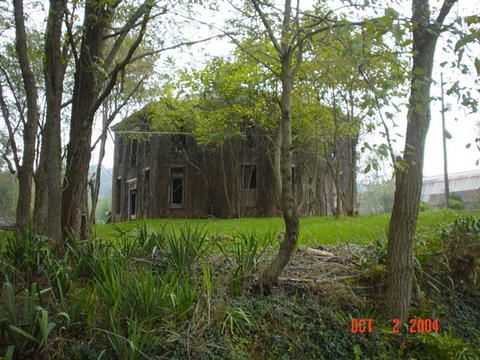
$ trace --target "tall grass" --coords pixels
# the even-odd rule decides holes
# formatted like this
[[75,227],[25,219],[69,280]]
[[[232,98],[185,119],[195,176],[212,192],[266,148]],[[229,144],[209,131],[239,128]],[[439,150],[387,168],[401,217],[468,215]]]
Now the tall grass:
[[232,237],[231,242],[224,244],[218,241],[215,242],[216,246],[224,256],[226,260],[230,262],[233,268],[228,287],[231,294],[235,296],[242,294],[248,281],[258,269],[258,267],[268,247],[272,245],[276,240],[276,233],[270,232],[258,235],[254,232],[237,232]]
[[[198,358],[246,358],[257,350],[249,346],[257,341],[259,347],[272,341],[296,347],[295,338],[323,326],[319,335],[330,332],[320,319],[315,319],[310,323],[292,323],[291,332],[283,334],[281,321],[275,324],[263,319],[258,306],[272,306],[271,311],[289,313],[288,306],[281,309],[281,295],[258,299],[249,288],[263,263],[278,244],[277,231],[235,231],[226,236],[211,236],[206,226],[164,224],[153,231],[146,221],[130,228],[117,227],[117,242],[95,238],[86,241],[68,240],[64,251],[59,253],[52,249],[47,239],[27,232],[21,236],[10,235],[4,239],[0,251],[0,269],[2,273],[2,296],[0,302],[0,357],[30,358],[115,359]],[[385,260],[385,243],[380,241],[363,252],[358,261],[359,269],[367,271],[373,267],[382,266]],[[303,312],[303,302],[291,319],[310,316]],[[426,274],[428,268],[421,257],[420,262]],[[270,315],[270,319],[284,318]]]

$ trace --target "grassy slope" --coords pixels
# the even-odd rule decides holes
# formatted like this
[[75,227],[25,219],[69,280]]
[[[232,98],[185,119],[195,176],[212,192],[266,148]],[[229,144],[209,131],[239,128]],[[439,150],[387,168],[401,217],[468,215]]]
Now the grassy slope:
[[[338,219],[331,217],[307,217],[301,219],[301,231],[300,244],[312,246],[318,244],[335,244],[345,242],[350,242],[362,245],[366,244],[377,238],[386,236],[389,217],[389,213],[380,215],[369,215],[350,218],[346,217]],[[260,233],[271,231],[283,231],[283,220],[279,217],[273,218],[215,219],[211,220],[201,219],[166,219],[144,220],[149,227],[158,231],[164,225],[172,225],[178,226],[187,222],[191,224],[204,226],[208,232],[227,235],[237,232],[253,231]],[[436,231],[441,226],[451,222],[460,215],[479,215],[480,212],[443,210],[420,213],[418,233],[428,233]],[[96,225],[96,232],[97,236],[104,239],[114,239],[116,235],[116,225],[123,230],[133,228],[144,221],[139,220],[130,222],[119,223],[114,225]]]

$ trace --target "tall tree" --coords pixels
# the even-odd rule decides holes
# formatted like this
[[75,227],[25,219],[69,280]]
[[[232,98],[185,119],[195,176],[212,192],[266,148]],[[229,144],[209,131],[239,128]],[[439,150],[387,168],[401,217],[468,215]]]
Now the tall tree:
[[[271,286],[276,283],[281,272],[288,262],[296,245],[300,229],[298,211],[293,197],[292,174],[292,98],[296,76],[301,68],[305,50],[316,35],[327,33],[336,28],[365,24],[364,21],[352,22],[335,18],[332,11],[322,13],[321,9],[316,9],[310,12],[301,10],[299,0],[294,7],[291,0],[285,0],[283,8],[279,10],[275,5],[267,4],[258,0],[249,0],[259,21],[263,27],[260,38],[266,37],[272,49],[270,56],[270,64],[265,64],[281,85],[279,104],[281,114],[278,129],[278,143],[280,147],[280,157],[279,166],[274,167],[280,170],[281,193],[280,206],[286,229],[284,237],[277,254],[268,267],[261,273],[260,286],[264,292],[269,292]],[[249,51],[241,44],[237,44],[242,50]],[[256,28],[253,33],[259,32]]]
[[[279,102],[281,113],[279,125],[279,133],[281,137],[280,155],[281,195],[280,205],[286,228],[284,238],[280,245],[279,251],[271,263],[261,274],[261,286],[263,291],[269,292],[272,285],[276,283],[281,272],[288,262],[296,245],[300,229],[299,217],[293,195],[292,170],[292,103],[293,81],[300,68],[303,54],[304,34],[294,40],[297,27],[294,22],[299,16],[297,8],[297,17],[293,18],[292,0],[285,0],[282,17],[282,21],[279,31],[280,35],[276,34],[269,16],[263,11],[261,2],[257,0],[250,0],[266,31],[268,38],[275,50],[280,69],[277,73],[278,78],[281,83],[281,93]],[[297,32],[297,36],[301,34]]]
[[61,227],[61,198],[62,194],[61,137],[61,113],[63,94],[63,81],[67,62],[62,53],[62,23],[66,9],[65,0],[50,0],[50,4],[45,34],[44,76],[46,103],[46,117],[43,132],[40,160],[40,171],[45,177],[48,196],[40,201],[47,201],[47,220],[44,233],[49,237],[57,242],[61,241],[62,232]]
[[16,159],[17,165],[17,175],[19,183],[19,194],[16,212],[16,223],[17,229],[21,231],[26,229],[31,223],[32,185],[32,180],[34,168],[36,141],[36,137],[39,118],[39,111],[37,85],[32,67],[27,44],[27,34],[25,26],[25,18],[23,0],[13,0],[15,27],[15,47],[18,60],[20,67],[27,104],[27,114],[23,132],[23,153],[21,165]]
[[407,126],[403,158],[398,160],[395,167],[396,173],[394,203],[388,233],[387,270],[386,298],[388,314],[393,318],[397,318],[403,321],[408,319],[412,293],[413,263],[413,239],[415,234],[418,216],[422,184],[425,140],[429,125],[430,117],[430,90],[434,56],[437,40],[442,30],[444,21],[456,0],[444,0],[443,4],[437,18],[432,22],[430,8],[428,0],[412,0],[412,17],[411,22],[413,37],[412,55],[413,59],[411,74],[410,93],[408,105]]
[[[123,27],[119,30],[110,28],[111,23],[121,1],[107,2],[96,0],[86,0],[84,19],[79,55],[76,61],[75,78],[73,92],[70,131],[70,140],[68,144],[63,196],[62,197],[62,224],[64,236],[71,234],[76,237],[85,238],[88,234],[87,186],[88,182],[88,172],[91,155],[91,144],[92,130],[95,113],[112,90],[120,73],[131,60],[134,54],[144,37],[152,8],[155,3],[151,0],[145,0],[139,7],[132,10]],[[124,57],[118,61],[117,55],[128,34],[138,28],[137,34]],[[106,38],[114,38],[114,44],[108,53],[104,54]]]

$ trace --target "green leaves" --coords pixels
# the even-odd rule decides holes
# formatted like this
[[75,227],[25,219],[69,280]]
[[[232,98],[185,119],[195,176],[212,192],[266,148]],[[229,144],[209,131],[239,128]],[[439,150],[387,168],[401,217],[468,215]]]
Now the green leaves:
[[387,7],[385,10],[385,16],[392,19],[398,19],[399,15],[399,14],[395,9],[391,7]]
[[[49,320],[49,314],[47,310],[39,305],[39,295],[47,291],[38,291],[37,283],[33,283],[30,291],[24,290],[22,296],[17,297],[14,292],[13,285],[9,282],[3,283],[2,296],[5,307],[0,307],[0,331],[4,332],[12,345],[11,351],[13,355],[13,348],[17,348],[20,352],[26,347],[30,347],[34,343],[36,348],[40,349],[46,345],[49,337],[57,324]],[[65,318],[69,324],[69,316],[65,313],[59,313],[57,316]]]
[[477,76],[479,76],[480,78],[480,57],[479,59],[478,57],[474,59],[474,64],[477,72]]
[[466,16],[465,20],[468,26],[476,24],[480,24],[480,16],[476,15]]
[[39,341],[33,336],[27,332],[16,326],[12,325],[9,326],[10,330],[11,330],[30,340],[34,342],[39,343]]

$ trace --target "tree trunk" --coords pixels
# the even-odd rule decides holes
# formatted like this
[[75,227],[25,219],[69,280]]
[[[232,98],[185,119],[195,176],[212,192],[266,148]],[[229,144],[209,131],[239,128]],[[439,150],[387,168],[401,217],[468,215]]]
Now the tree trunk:
[[282,132],[283,132],[281,123],[279,124],[276,135],[275,140],[274,146],[273,161],[273,170],[274,186],[277,208],[281,207],[282,186],[281,165],[281,156],[282,136]]
[[42,152],[40,155],[40,161],[35,177],[35,196],[34,201],[33,224],[33,229],[35,233],[41,234],[45,234],[47,230],[48,212],[48,189],[46,173],[45,156]]
[[45,170],[48,193],[48,205],[47,209],[48,218],[46,230],[45,234],[57,243],[60,243],[62,238],[61,217],[62,181],[61,180],[61,109],[63,90],[63,83],[65,68],[64,61],[62,57],[62,22],[65,10],[65,5],[64,0],[51,0],[45,36],[45,51],[44,74],[46,90],[46,103],[47,107],[45,124],[41,151],[45,161],[40,163],[45,166]]
[[[340,183],[339,169],[337,168],[335,171],[334,177],[335,181],[334,181],[336,192],[336,199],[335,216],[338,220],[342,214],[342,191]],[[338,164],[338,159],[336,161]]]
[[224,146],[222,143],[220,146],[220,158],[223,183],[223,188],[225,197],[229,211],[228,217],[232,217],[234,214],[234,209],[231,202],[228,188],[228,184],[225,166]]
[[282,84],[282,92],[280,102],[282,116],[281,117],[282,141],[281,148],[281,163],[280,161],[282,186],[281,207],[282,213],[286,228],[284,238],[280,246],[278,253],[272,262],[263,272],[261,276],[261,287],[264,292],[268,293],[273,285],[277,282],[279,276],[289,260],[295,248],[299,232],[299,218],[293,195],[292,176],[292,136],[291,103],[293,80],[293,74],[291,66],[291,55],[289,53],[282,55],[282,68],[280,77]]
[[[95,174],[95,178],[93,186],[91,190],[91,208],[89,220],[90,225],[94,225],[96,217],[96,210],[98,202],[99,193],[101,181],[101,177],[102,165],[105,154],[105,149],[107,137],[107,131],[104,131],[100,138],[100,147],[98,161],[96,170]],[[108,125],[108,117],[109,119],[107,100],[103,103],[102,124],[102,132]]]
[[346,216],[354,216],[357,211],[357,201],[356,168],[357,158],[356,151],[356,147],[358,140],[358,135],[350,136],[346,141],[346,149],[349,157],[348,160],[348,166],[349,168],[344,171],[345,176],[347,176],[346,183],[345,196],[343,197],[344,201],[344,208]]
[[[91,140],[93,123],[95,112],[104,100],[108,97],[116,83],[119,73],[124,70],[143,39],[152,8],[156,2],[150,0],[146,0],[127,21],[120,35],[116,39],[114,47],[104,60],[103,48],[105,41],[105,33],[109,26],[118,2],[86,1],[81,45],[79,58],[76,66],[74,86],[72,101],[72,111],[70,133],[70,139],[67,149],[67,161],[62,202],[62,224],[64,237],[71,235],[78,238],[87,238],[89,230],[88,221],[88,172],[91,155]],[[135,28],[137,22],[140,27],[138,34],[133,43],[128,49],[127,55],[119,62],[114,61],[120,47],[131,29]],[[104,71],[100,70],[103,61],[109,74],[105,82]],[[142,22],[136,21],[143,16]]]
[[396,174],[394,202],[389,228],[388,238],[386,298],[388,315],[392,318],[397,318],[404,322],[408,319],[412,293],[413,263],[413,241],[416,229],[423,177],[424,146],[430,119],[430,89],[435,47],[441,26],[454,1],[445,0],[436,23],[430,23],[430,13],[428,1],[424,0],[412,0],[413,43],[413,60],[410,98],[408,106],[406,138],[403,159],[396,163]]
[[85,6],[84,27],[80,55],[76,70],[72,102],[72,110],[70,132],[70,139],[67,150],[67,160],[62,201],[62,224],[64,237],[70,235],[80,238],[82,227],[86,233],[86,225],[82,225],[82,219],[88,211],[85,207],[87,196],[88,171],[91,155],[91,145],[92,127],[94,115],[92,108],[100,92],[100,75],[96,63],[101,57],[104,40],[104,34],[108,19],[108,12],[96,2],[88,1]]
[[16,226],[18,231],[24,231],[27,227],[31,225],[32,189],[33,172],[35,157],[35,148],[37,131],[39,118],[38,97],[35,79],[31,66],[28,53],[23,6],[23,0],[14,0],[15,39],[15,47],[21,71],[23,84],[25,91],[27,107],[27,120],[24,126],[23,137],[23,149],[22,164],[18,169],[19,192],[16,213]]

